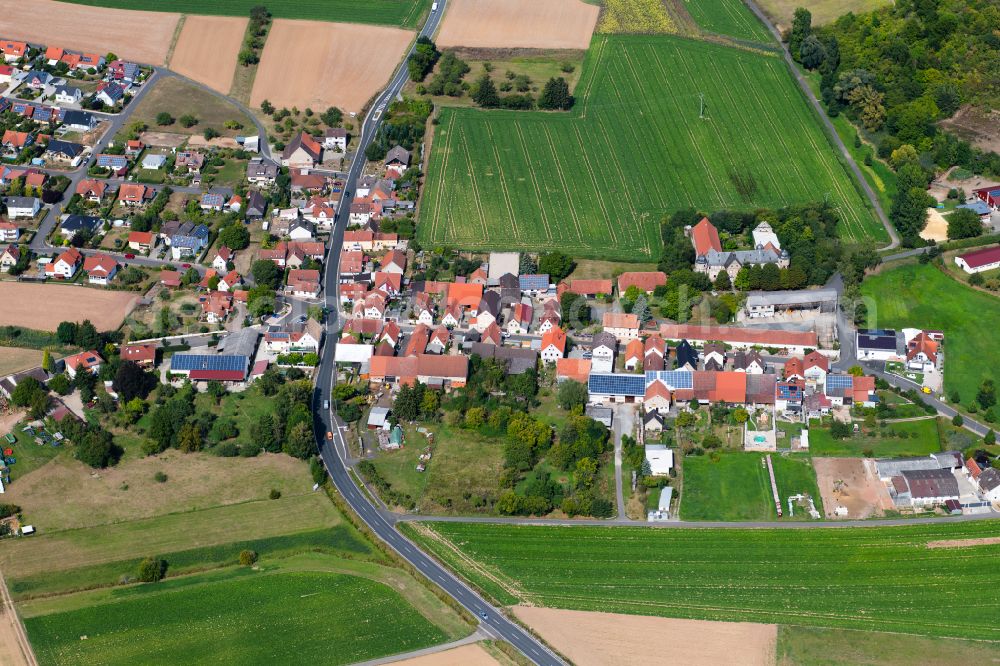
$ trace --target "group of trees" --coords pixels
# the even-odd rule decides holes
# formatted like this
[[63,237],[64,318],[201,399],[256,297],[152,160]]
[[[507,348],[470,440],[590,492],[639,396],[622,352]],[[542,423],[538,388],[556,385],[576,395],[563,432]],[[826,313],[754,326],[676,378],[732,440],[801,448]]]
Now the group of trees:
[[994,35],[997,19],[992,3],[975,0],[903,0],[861,15],[849,12],[828,26],[814,28],[809,11],[798,8],[786,40],[793,57],[805,67],[820,72],[822,98],[830,115],[846,114],[877,148],[877,154],[897,172],[899,181],[889,214],[907,246],[921,244],[918,235],[926,223],[926,187],[932,176],[931,164],[941,169],[957,165],[975,173],[1000,175],[1000,155],[980,149],[943,130],[938,122],[954,115],[964,103],[995,109],[1000,101],[996,86],[981,85],[1000,74],[1000,44]]
[[420,36],[417,40],[414,52],[407,62],[409,76],[411,81],[418,82],[423,81],[433,68],[437,62],[441,55],[433,41],[429,38],[425,36]]
[[250,13],[250,18],[244,42],[238,55],[238,62],[245,67],[258,63],[271,22],[271,15],[265,6],[258,5],[251,8]]
[[393,146],[398,145],[412,152],[419,147],[424,137],[426,122],[430,115],[432,108],[430,100],[415,98],[408,98],[401,101],[394,101],[389,106],[374,138],[366,151],[366,158],[371,161],[383,160],[386,154]]
[[575,100],[569,91],[568,82],[562,77],[553,77],[548,80],[537,100],[529,93],[530,79],[524,75],[517,75],[512,72],[507,72],[512,81],[501,83],[501,89],[513,87],[520,78],[524,80],[523,85],[518,87],[519,92],[500,95],[496,84],[491,77],[489,71],[484,71],[472,87],[472,100],[482,108],[529,109],[536,107],[546,110],[569,110],[572,106]]

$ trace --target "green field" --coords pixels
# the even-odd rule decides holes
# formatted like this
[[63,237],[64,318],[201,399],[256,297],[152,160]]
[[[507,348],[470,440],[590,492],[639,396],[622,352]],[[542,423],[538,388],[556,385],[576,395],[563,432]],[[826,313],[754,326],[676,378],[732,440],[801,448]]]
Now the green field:
[[746,621],[892,632],[1000,641],[1000,568],[991,565],[1000,554],[1000,544],[930,549],[925,544],[935,540],[1000,537],[1000,522],[986,521],[882,527],[816,529],[663,529],[616,527],[566,527],[453,523],[403,524],[422,544],[502,604],[527,603],[561,608],[713,620]]
[[[576,93],[576,108],[564,114],[443,108],[440,112],[427,172],[427,185],[418,232],[424,245],[448,245],[471,249],[563,250],[579,256],[639,261],[659,256],[659,220],[664,214],[690,205],[705,211],[726,208],[754,209],[830,198],[840,209],[842,236],[883,241],[886,234],[869,210],[779,57],[669,36],[596,36],[592,43]],[[699,93],[705,93],[706,119],[699,119]]]
[[682,4],[687,10],[698,25],[706,31],[742,39],[763,42],[772,42],[772,37],[766,28],[753,14],[741,0],[682,0]]
[[118,590],[110,595],[102,591],[56,600],[54,613],[36,614],[46,610],[43,603],[24,612],[28,635],[42,663],[77,664],[197,663],[252,663],[283,664],[306,663],[345,664],[426,647],[448,640],[448,634],[417,611],[398,592],[382,582],[359,576],[322,571],[295,570],[260,573],[245,568]]
[[882,272],[867,279],[862,285],[862,294],[872,301],[868,303],[868,324],[872,327],[940,329],[945,333],[944,352],[945,388],[949,395],[957,389],[963,406],[971,405],[983,379],[991,378],[1000,385],[1000,354],[990,331],[1000,330],[1000,300],[988,294],[976,291],[951,278],[932,265],[911,264]]
[[867,666],[912,666],[917,663],[926,666],[950,666],[954,664],[981,664],[996,663],[1000,658],[1000,643],[935,637],[926,637],[891,633],[795,626],[781,626],[778,635],[778,664],[785,666],[854,666],[860,664]]
[[[732,452],[719,455],[719,461],[713,461],[710,455],[685,457],[683,461],[684,482],[681,497],[681,517],[685,520],[777,520],[767,469],[761,465],[763,454]],[[821,513],[822,509],[814,471],[808,457],[789,457],[772,454],[772,463],[784,511],[787,515],[787,496],[802,493],[811,495]],[[796,511],[794,519],[808,519],[807,513]]]
[[[839,440],[832,437],[828,428],[811,427],[809,431],[810,452],[814,455],[825,456],[861,456],[869,449],[878,457],[925,456],[942,450],[936,419],[931,418],[917,421],[888,424],[882,434],[867,435],[862,433],[855,434],[846,439]],[[902,436],[893,436],[888,433],[895,433]]]
[[232,16],[248,16],[252,7],[264,4],[275,18],[320,20],[355,23],[383,24],[411,28],[417,27],[425,12],[431,4],[431,0],[272,0],[263,3],[259,0],[173,0],[166,2],[159,0],[67,0],[76,4],[124,9]]

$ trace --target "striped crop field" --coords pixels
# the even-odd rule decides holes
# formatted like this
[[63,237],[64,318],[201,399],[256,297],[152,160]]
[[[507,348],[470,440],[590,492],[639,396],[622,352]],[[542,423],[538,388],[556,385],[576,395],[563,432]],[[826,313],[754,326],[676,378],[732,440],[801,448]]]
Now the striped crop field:
[[[709,212],[727,207],[746,210],[828,199],[840,209],[842,236],[859,240],[885,240],[885,233],[840,161],[782,61],[777,56],[670,36],[599,35],[593,39],[576,92],[577,104],[570,113],[529,112],[442,108],[434,135],[418,229],[421,243],[470,249],[561,250],[582,257],[640,261],[659,256],[659,221],[664,214],[690,206]],[[700,118],[700,94],[704,94],[704,118]]]
[[405,532],[501,604],[517,604],[707,620],[745,621],[974,639],[1000,644],[1000,568],[995,565],[1000,553],[1000,521],[983,520],[959,523],[850,528],[796,529],[667,529],[597,526],[562,527],[445,522],[402,525]]
[[681,0],[680,4],[684,6],[698,25],[706,31],[741,39],[762,42],[772,42],[773,38],[767,29],[741,0]]
[[269,0],[265,2],[258,0],[171,0],[167,2],[160,0],[65,0],[77,4],[122,9],[154,11],[166,11],[190,14],[201,14],[246,17],[254,6],[265,5],[275,18],[320,20],[353,23],[377,24],[411,28],[417,28],[433,0]]

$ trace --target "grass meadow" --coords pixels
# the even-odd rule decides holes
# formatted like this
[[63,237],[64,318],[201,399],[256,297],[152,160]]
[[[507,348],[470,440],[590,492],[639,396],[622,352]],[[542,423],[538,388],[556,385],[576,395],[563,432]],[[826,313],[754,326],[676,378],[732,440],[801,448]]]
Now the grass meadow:
[[[761,463],[764,455],[752,453],[731,452],[719,454],[717,462],[711,455],[685,457],[683,461],[683,484],[680,507],[682,520],[714,520],[727,521],[750,520],[777,520],[767,469]],[[818,511],[822,509],[814,471],[807,456],[788,457],[772,454],[772,463],[780,496],[787,516],[787,496],[804,493],[812,495]],[[806,513],[796,511],[794,518],[807,518]]]
[[[427,169],[427,183],[418,233],[424,245],[449,245],[468,249],[561,250],[581,257],[639,261],[654,259],[659,253],[659,221],[663,215],[690,205],[706,212],[723,208],[754,209],[830,198],[840,209],[842,236],[858,240],[884,241],[886,234],[869,209],[778,56],[668,36],[598,36],[594,38],[576,92],[577,104],[569,114],[442,108]],[[705,98],[705,119],[699,119],[701,92]]]
[[767,29],[753,14],[741,0],[712,0],[708,2],[701,0],[681,0],[679,4],[684,6],[698,25],[706,31],[741,39],[762,42],[772,42],[773,38]]
[[917,421],[888,424],[882,434],[869,435],[862,433],[855,434],[846,439],[839,440],[832,437],[828,428],[810,428],[809,433],[810,452],[816,456],[856,457],[862,456],[866,450],[871,450],[875,457],[925,456],[942,450],[937,422],[932,418]]
[[747,621],[1000,641],[1000,569],[992,564],[1000,554],[1000,543],[946,548],[927,548],[928,541],[1000,537],[1000,524],[993,520],[962,523],[827,529],[662,529],[618,527],[566,527],[453,523],[404,524],[403,530],[502,604],[527,603],[560,608],[710,620]]
[[110,591],[102,590],[28,604],[22,608],[26,629],[42,663],[76,664],[203,663],[222,659],[228,663],[294,664],[308,662],[345,664],[423,648],[469,633],[457,626],[452,612],[432,598],[416,600],[427,607],[422,613],[406,597],[421,596],[415,582],[401,584],[395,571],[363,564],[307,556],[301,560],[261,567],[261,571],[238,568]]
[[67,0],[76,4],[123,9],[246,17],[254,6],[264,4],[275,18],[320,20],[353,23],[383,24],[408,28],[417,27],[426,11],[430,6],[432,0],[366,0],[362,3],[355,0],[273,0],[263,3],[259,0],[213,0],[209,3],[202,0],[173,0],[166,2],[159,0]]
[[866,279],[862,285],[862,295],[868,299],[868,322],[871,327],[939,329],[944,332],[944,377],[946,392],[958,391],[961,404],[967,407],[971,404],[982,381],[989,377],[1000,385],[1000,359],[994,337],[988,332],[1000,330],[1000,300],[996,297],[973,289],[950,277],[934,266],[914,263],[883,271]]

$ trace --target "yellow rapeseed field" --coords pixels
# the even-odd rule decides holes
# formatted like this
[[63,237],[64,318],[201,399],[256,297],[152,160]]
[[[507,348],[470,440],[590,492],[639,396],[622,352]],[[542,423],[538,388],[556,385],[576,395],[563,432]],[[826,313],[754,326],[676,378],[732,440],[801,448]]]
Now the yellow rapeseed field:
[[676,28],[671,18],[667,13],[661,0],[606,0],[597,28],[597,32],[606,34],[623,33],[676,33]]

